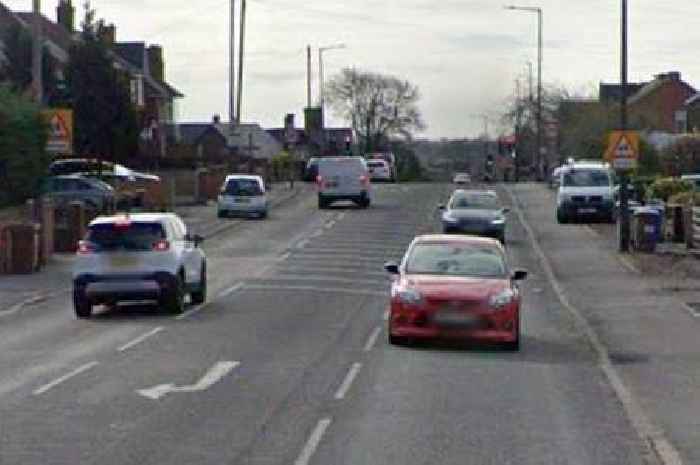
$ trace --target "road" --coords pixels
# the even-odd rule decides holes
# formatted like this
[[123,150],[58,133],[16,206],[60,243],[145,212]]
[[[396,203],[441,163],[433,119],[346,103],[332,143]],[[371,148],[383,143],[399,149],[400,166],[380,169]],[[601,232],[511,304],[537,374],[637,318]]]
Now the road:
[[0,323],[0,465],[79,464],[121,465],[128,464],[351,464],[638,464],[654,462],[604,372],[586,334],[563,307],[518,215],[510,219],[508,254],[513,265],[530,270],[531,276],[524,286],[523,347],[519,354],[485,348],[424,345],[408,348],[389,347],[384,326],[389,284],[381,266],[387,259],[399,259],[414,234],[437,231],[435,206],[447,196],[449,185],[379,185],[372,209],[336,208],[318,212],[313,195],[308,193],[273,213],[268,221],[251,221],[204,244],[209,258],[210,302],[177,318],[144,306],[100,313],[90,321],[76,321],[67,295],[55,296],[27,311],[5,316]]

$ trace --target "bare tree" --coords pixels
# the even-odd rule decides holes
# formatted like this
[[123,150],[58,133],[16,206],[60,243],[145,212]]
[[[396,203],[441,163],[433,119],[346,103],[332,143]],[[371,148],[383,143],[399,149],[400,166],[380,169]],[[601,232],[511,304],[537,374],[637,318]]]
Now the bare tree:
[[329,102],[336,113],[350,122],[355,133],[364,144],[366,152],[385,147],[392,138],[410,139],[413,132],[423,130],[425,126],[417,103],[420,98],[420,93],[417,87],[409,82],[392,76],[346,68],[329,82],[327,94]]

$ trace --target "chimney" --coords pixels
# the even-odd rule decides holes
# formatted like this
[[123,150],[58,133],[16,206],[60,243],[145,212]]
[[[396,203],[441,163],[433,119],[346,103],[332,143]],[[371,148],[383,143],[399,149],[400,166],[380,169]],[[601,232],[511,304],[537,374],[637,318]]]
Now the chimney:
[[148,47],[148,62],[149,66],[150,74],[156,81],[163,82],[165,81],[164,68],[163,54],[163,50],[161,46],[157,45],[152,45]]
[[221,121],[220,115],[216,114],[214,116],[213,114],[212,120],[213,124],[220,124],[220,119]]
[[57,23],[60,25],[70,33],[74,32],[75,14],[75,9],[72,5],[71,0],[60,0],[57,9]]
[[102,26],[100,37],[104,43],[110,46],[114,45],[116,41],[116,25],[112,24]]
[[292,112],[292,114],[288,114],[285,116],[284,125],[285,130],[293,130],[295,127],[295,116]]

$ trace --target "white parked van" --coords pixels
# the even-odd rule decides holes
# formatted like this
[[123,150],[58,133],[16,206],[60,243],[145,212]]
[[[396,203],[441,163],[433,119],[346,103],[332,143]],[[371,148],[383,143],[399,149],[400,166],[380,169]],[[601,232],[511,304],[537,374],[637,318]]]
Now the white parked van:
[[318,160],[318,174],[317,178],[318,194],[318,205],[321,209],[326,208],[336,201],[350,200],[363,208],[369,207],[371,202],[371,186],[368,167],[363,157],[325,157]]
[[556,214],[558,222],[563,224],[585,218],[593,218],[610,222],[614,222],[614,184],[612,171],[607,163],[599,162],[574,162],[562,167],[558,175],[559,183]]

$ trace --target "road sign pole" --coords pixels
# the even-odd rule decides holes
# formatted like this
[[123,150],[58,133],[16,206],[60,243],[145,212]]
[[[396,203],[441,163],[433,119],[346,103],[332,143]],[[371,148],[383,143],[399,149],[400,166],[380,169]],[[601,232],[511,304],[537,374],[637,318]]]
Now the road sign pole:
[[[627,96],[628,62],[627,31],[628,15],[627,0],[622,0],[621,18],[622,20],[621,30],[622,34],[621,41],[621,84],[622,88],[621,95],[621,131],[627,131]],[[629,251],[630,239],[630,216],[629,212],[628,179],[627,170],[622,170],[620,178],[620,202],[619,251],[625,253]]]

